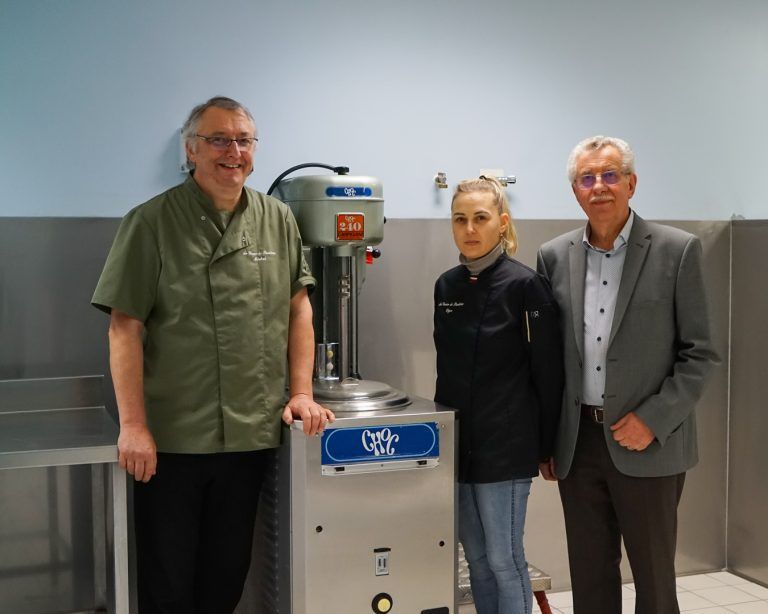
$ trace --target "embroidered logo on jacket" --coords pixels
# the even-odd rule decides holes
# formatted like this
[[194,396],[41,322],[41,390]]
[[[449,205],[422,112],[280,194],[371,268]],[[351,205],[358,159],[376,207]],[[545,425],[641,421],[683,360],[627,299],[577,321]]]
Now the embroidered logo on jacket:
[[437,306],[439,308],[443,308],[446,314],[452,313],[456,308],[460,308],[464,306],[464,302],[450,302],[440,301]]
[[266,261],[277,255],[277,253],[273,251],[263,250],[258,250],[256,251],[248,249],[244,249],[242,252],[243,255],[252,259],[253,262],[259,262]]

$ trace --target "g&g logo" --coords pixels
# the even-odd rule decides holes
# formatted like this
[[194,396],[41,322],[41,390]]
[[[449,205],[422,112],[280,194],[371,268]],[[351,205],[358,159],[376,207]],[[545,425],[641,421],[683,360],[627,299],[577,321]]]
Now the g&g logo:
[[399,435],[391,433],[390,428],[384,428],[378,431],[372,431],[368,429],[364,430],[361,438],[364,449],[369,452],[373,452],[375,456],[391,456],[395,454],[394,444],[399,441]]

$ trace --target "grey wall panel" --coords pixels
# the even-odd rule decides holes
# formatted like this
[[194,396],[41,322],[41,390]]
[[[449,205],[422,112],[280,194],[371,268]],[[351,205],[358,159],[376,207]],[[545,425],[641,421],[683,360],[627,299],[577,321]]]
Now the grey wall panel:
[[723,569],[726,565],[725,538],[727,459],[728,393],[728,342],[730,266],[730,228],[727,222],[670,223],[700,237],[704,251],[705,280],[708,290],[710,314],[714,344],[722,362],[711,373],[710,380],[696,411],[699,441],[699,464],[687,474],[685,489],[679,510],[678,573],[684,573]]
[[0,218],[0,366],[0,379],[71,376],[108,373],[106,336],[108,317],[88,305],[119,222],[115,219],[51,218]]
[[[363,376],[387,382],[430,399],[434,392],[435,360],[432,338],[432,289],[438,275],[458,262],[449,220],[390,220],[386,226],[381,258],[369,267],[360,303],[361,352],[360,363]],[[680,574],[725,568],[725,514],[727,395],[727,360],[717,368],[697,410],[701,456],[700,464],[689,473],[680,512],[678,567]],[[536,479],[530,500],[526,537],[529,561],[552,575],[554,588],[567,587],[569,583],[564,525],[556,485]],[[670,224],[694,233],[702,239],[716,345],[721,356],[727,357],[729,270],[729,226],[727,222],[684,222]],[[535,267],[535,254],[541,243],[583,223],[576,220],[547,221],[537,220],[518,220],[517,225],[520,242],[518,259]],[[624,576],[629,579],[629,567],[624,562]]]
[[768,326],[765,321],[768,310],[768,276],[765,272],[765,263],[768,259],[768,221],[737,221],[733,223],[733,277],[731,394],[728,538],[728,564],[733,571],[768,585],[768,524],[765,519],[768,508],[768,449],[765,442],[768,431],[768,413],[765,408],[768,395],[768,362],[765,357],[768,344]]
[[[0,219],[0,379],[108,373],[106,337],[107,318],[89,306],[89,300],[118,224],[117,219]],[[365,377],[386,381],[418,395],[431,397],[434,389],[434,351],[432,341],[432,290],[435,277],[457,262],[448,220],[392,220],[387,224],[382,258],[367,268],[367,281],[361,297],[361,370]],[[722,568],[724,564],[725,488],[726,371],[723,365],[716,372],[698,411],[700,425],[701,463],[690,474],[681,507],[679,566],[681,573]],[[569,585],[562,515],[556,485],[536,480],[530,504],[527,542],[530,561],[553,574],[555,588]],[[728,293],[728,222],[689,222],[677,225],[700,235],[703,242],[718,348],[724,357],[727,353]],[[521,245],[519,259],[532,265],[540,243],[582,223],[575,220],[552,221],[524,220],[518,222]],[[107,405],[114,409],[112,398]]]

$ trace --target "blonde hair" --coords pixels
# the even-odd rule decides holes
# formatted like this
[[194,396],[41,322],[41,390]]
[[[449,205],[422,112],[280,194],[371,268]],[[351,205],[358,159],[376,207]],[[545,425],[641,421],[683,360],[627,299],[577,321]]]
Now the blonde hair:
[[452,198],[451,207],[452,208],[457,197],[461,194],[479,192],[483,192],[492,194],[494,198],[494,204],[496,205],[499,215],[506,213],[509,220],[505,230],[501,235],[502,246],[507,255],[512,256],[516,253],[518,244],[517,239],[517,235],[510,211],[508,199],[504,189],[500,182],[493,177],[480,176],[479,178],[466,180],[462,181],[457,185]]

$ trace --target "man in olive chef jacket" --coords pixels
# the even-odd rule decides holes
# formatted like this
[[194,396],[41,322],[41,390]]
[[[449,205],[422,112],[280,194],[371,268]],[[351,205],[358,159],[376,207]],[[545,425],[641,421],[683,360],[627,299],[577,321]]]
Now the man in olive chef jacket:
[[[249,566],[255,514],[268,452],[280,444],[280,422],[301,419],[306,435],[318,434],[333,417],[332,413],[312,401],[312,376],[314,339],[308,290],[315,282],[303,258],[300,234],[290,210],[281,202],[244,186],[258,141],[254,118],[244,106],[229,98],[215,97],[193,109],[182,131],[191,172],[187,180],[130,211],[122,221],[91,303],[110,314],[110,363],[120,417],[119,462],[135,478],[134,505],[136,527],[139,605],[141,614],[221,614],[235,610]],[[285,405],[284,392],[286,361],[289,369],[290,399]]]
[[580,142],[569,157],[568,172],[574,195],[587,216],[588,224],[542,245],[538,255],[538,271],[549,278],[560,310],[564,339],[566,383],[561,419],[552,462],[541,468],[546,478],[558,479],[566,526],[575,614],[618,614],[622,612],[620,562],[622,536],[634,578],[637,614],[670,614],[678,612],[674,564],[677,529],[677,510],[687,470],[698,462],[694,408],[716,357],[711,347],[702,265],[702,249],[697,236],[644,220],[628,206],[637,186],[633,152],[624,140],[598,136]]

